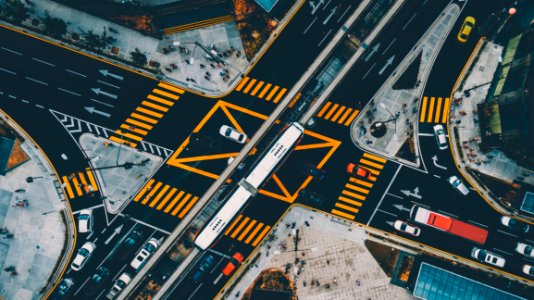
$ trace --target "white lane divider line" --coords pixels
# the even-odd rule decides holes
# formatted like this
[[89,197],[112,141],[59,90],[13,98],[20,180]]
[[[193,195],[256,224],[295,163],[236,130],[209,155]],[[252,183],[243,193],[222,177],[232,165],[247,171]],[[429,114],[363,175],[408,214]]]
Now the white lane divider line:
[[97,103],[101,104],[105,106],[107,106],[111,108],[115,107],[113,106],[115,105],[110,104],[91,98],[90,100]]
[[47,86],[48,86],[48,83],[42,81],[29,77],[25,77],[27,80],[37,83]]
[[73,74],[86,78],[87,78],[87,76],[78,72],[68,69],[65,69],[65,71],[66,71]]
[[17,97],[13,95],[12,96],[11,94],[7,96],[12,99],[17,99]]
[[39,108],[44,109],[44,106],[39,104],[34,105]]
[[8,48],[2,47],[0,47],[2,49],[8,52],[10,52],[17,55],[22,56],[23,54],[19,52],[12,50]]
[[121,89],[121,87],[117,86],[107,82],[101,80],[97,80],[97,82],[98,82],[105,85],[118,89]]
[[23,102],[28,104],[31,103],[27,100],[23,99],[20,100]]
[[55,65],[46,61],[33,57],[32,58],[32,59],[43,64],[49,65],[50,66],[55,67]]
[[318,45],[319,48],[328,37],[332,32],[333,31],[331,28],[320,42]]
[[81,97],[81,94],[74,92],[72,92],[72,91],[61,88],[58,87],[57,89],[66,93],[68,93],[76,96]]
[[13,75],[17,75],[17,73],[6,69],[0,67],[0,71],[1,71],[12,74]]
[[303,33],[304,34],[306,34],[308,31],[312,26],[318,18],[319,17],[315,17],[313,20],[305,30]]

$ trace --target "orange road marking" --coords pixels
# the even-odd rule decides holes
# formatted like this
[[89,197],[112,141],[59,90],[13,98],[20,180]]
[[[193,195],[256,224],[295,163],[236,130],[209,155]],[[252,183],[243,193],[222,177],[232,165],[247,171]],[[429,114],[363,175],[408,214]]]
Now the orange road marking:
[[158,85],[158,86],[166,89],[177,93],[182,94],[184,93],[184,90],[178,88],[174,86],[161,82]]
[[180,191],[173,199],[169,205],[165,208],[164,213],[168,213],[175,204],[185,193],[184,191]]
[[155,112],[151,110],[143,108],[144,107],[138,107],[137,106],[136,111],[155,117],[158,118],[162,118],[163,116],[163,114]]
[[356,117],[358,115],[359,111],[360,110],[354,110],[351,116],[347,120],[344,124],[345,126],[349,126]]
[[156,209],[159,210],[165,205],[174,194],[177,190],[177,189],[173,187],[169,193],[166,196],[163,200],[157,207]]
[[235,238],[235,237],[248,222],[250,219],[250,217],[245,217],[245,218],[233,232],[230,236],[231,238]]
[[337,207],[354,213],[358,213],[359,209],[353,207],[340,203],[335,203],[335,207]]
[[420,122],[424,122],[425,120],[427,103],[428,97],[425,96],[423,99],[422,105],[420,118]]
[[67,189],[68,198],[71,199],[75,197],[71,186],[67,176],[63,176],[62,178],[65,185],[66,191]]
[[264,96],[269,89],[272,85],[271,83],[268,83],[264,88],[261,93],[260,93],[258,97],[261,99],[263,99]]
[[428,110],[427,121],[425,122],[432,122],[432,119],[434,107],[435,101],[435,97],[431,97],[430,100],[430,102]]
[[337,109],[339,106],[339,104],[335,103],[329,111],[325,116],[324,118],[325,120],[329,120],[329,119],[332,115]]
[[238,216],[230,226],[225,232],[224,235],[228,235],[236,224],[238,223],[243,216],[244,215],[238,215]]
[[195,196],[188,204],[184,209],[179,215],[178,218],[180,218],[180,219],[184,217],[194,205],[197,201],[198,201],[199,197]]
[[276,97],[273,101],[275,104],[279,102],[279,101],[282,97],[283,96],[284,96],[287,90],[286,88],[283,88],[278,94]]
[[347,108],[347,109],[343,115],[338,121],[337,123],[340,124],[344,123],[343,122],[348,116],[353,109],[351,108]]
[[172,216],[175,216],[178,212],[185,204],[190,199],[192,195],[188,193],[180,202],[178,206],[171,212]]
[[98,186],[94,177],[92,171],[88,170],[86,172],[87,174],[92,187],[93,187],[94,191],[98,191]]
[[146,124],[130,118],[127,118],[125,122],[128,123],[133,124],[133,125],[141,127],[145,129],[150,130],[154,127],[153,126]]
[[148,131],[139,129],[134,126],[129,125],[125,124],[121,124],[120,128],[128,130],[132,132],[138,133],[139,134],[144,135],[148,134]]
[[166,97],[174,100],[178,100],[179,98],[179,96],[169,93],[159,89],[153,89],[152,92]]
[[445,98],[445,102],[443,110],[442,123],[446,123],[447,121],[448,116],[450,108],[450,98]]
[[264,225],[263,223],[259,223],[258,225],[244,242],[245,244],[249,244],[250,241],[254,238],[257,233]]
[[173,106],[174,102],[164,99],[161,98],[150,94],[146,98],[160,103],[169,106]]
[[380,164],[376,163],[373,162],[363,158],[361,159],[360,159],[359,163],[367,165],[375,168],[379,170],[383,169],[384,166]]
[[245,77],[239,84],[236,88],[235,90],[237,91],[241,91],[241,90],[246,83],[247,83],[250,78],[249,77]]
[[257,81],[256,79],[252,79],[247,86],[243,91],[243,93],[247,94],[252,87],[256,82]]
[[365,186],[369,188],[372,188],[373,184],[365,181],[363,181],[352,177],[348,180],[351,182],[362,185],[363,186]]
[[355,191],[359,192],[359,193],[367,195],[369,192],[369,190],[353,185],[349,183],[348,182],[345,186],[345,188]]
[[279,88],[279,86],[274,86],[270,93],[268,95],[265,99],[265,100],[270,101],[271,99]]
[[135,197],[134,200],[136,202],[140,200],[140,199],[148,189],[148,187],[151,187],[155,180],[154,179],[150,179],[148,183],[143,186],[143,187]]
[[353,220],[355,219],[355,217],[351,215],[340,211],[335,209],[333,209],[332,208],[331,213],[348,219]]
[[332,118],[330,121],[335,122],[342,113],[344,110],[345,112],[346,107],[345,106],[341,106],[341,107]]
[[442,102],[443,98],[441,97],[439,97],[438,100],[436,107],[437,110],[436,111],[434,122],[437,123],[439,122],[442,105]]
[[145,121],[152,124],[157,124],[158,122],[157,120],[140,115],[136,113],[132,113],[131,116],[137,119]]
[[252,220],[242,233],[240,235],[237,240],[241,242],[246,235],[257,222],[257,220]]
[[387,160],[381,157],[377,156],[364,152],[363,157],[369,158],[373,160],[377,161],[381,163],[386,163],[387,161]]
[[153,103],[148,101],[142,101],[142,103],[141,104],[148,107],[164,112],[166,112],[170,109],[169,108],[159,105]]
[[154,199],[149,205],[149,207],[154,207],[156,204],[167,191],[170,187],[169,185],[165,185],[163,188],[157,195]]
[[264,82],[262,81],[260,81],[253,90],[250,95],[253,96],[255,96],[259,89],[263,86]]
[[162,185],[163,185],[162,182],[157,182],[156,184],[151,190],[146,197],[142,200],[141,204],[144,205],[149,201]]
[[344,189],[341,193],[341,194],[355,198],[361,200],[365,200],[366,198],[366,197],[349,191],[345,190]]
[[255,247],[263,238],[267,233],[271,227],[267,225],[260,234],[254,242],[253,242],[252,246]]
[[345,197],[341,196],[340,197],[339,195],[338,200],[349,203],[350,204],[360,207],[362,206],[362,203],[360,202],[355,201]]

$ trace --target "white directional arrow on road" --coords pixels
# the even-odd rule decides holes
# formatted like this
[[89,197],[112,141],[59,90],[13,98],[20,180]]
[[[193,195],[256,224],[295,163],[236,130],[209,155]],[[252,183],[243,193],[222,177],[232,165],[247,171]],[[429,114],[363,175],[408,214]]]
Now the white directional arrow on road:
[[372,47],[369,54],[366,56],[364,60],[365,62],[369,61],[369,60],[374,54],[375,53],[377,52],[380,46],[380,43],[378,43]]
[[410,209],[411,208],[406,208],[402,205],[398,204],[394,204],[396,205],[392,205],[396,208],[401,211],[408,211],[409,213]]
[[123,227],[123,225],[121,225],[117,227],[114,231],[108,238],[107,240],[106,238],[105,245],[108,245],[114,238],[116,236],[120,233]]
[[117,95],[113,94],[103,91],[99,88],[91,88],[91,89],[95,94],[100,95],[100,94],[114,99],[117,99]]
[[437,161],[438,159],[436,155],[435,154],[432,158],[433,164],[438,168],[445,170],[447,170],[447,167],[443,166],[438,164]]
[[392,55],[386,62],[386,63],[378,73],[380,76],[385,71],[388,66],[392,64],[395,57],[395,55]]
[[85,108],[89,113],[93,114],[93,113],[101,115],[109,118],[110,116],[110,114],[105,112],[101,111],[98,110],[93,107],[85,107]]
[[337,6],[335,7],[331,10],[331,12],[323,22],[323,25],[326,25],[332,17],[336,14],[337,10]]
[[413,192],[408,190],[401,190],[402,193],[408,197],[410,197],[410,196],[418,199],[422,199],[422,197],[419,193],[419,189],[420,188],[416,187]]
[[103,76],[108,77],[108,76],[122,81],[124,79],[123,76],[117,75],[109,72],[109,71],[105,69],[103,70],[99,70],[99,71]]

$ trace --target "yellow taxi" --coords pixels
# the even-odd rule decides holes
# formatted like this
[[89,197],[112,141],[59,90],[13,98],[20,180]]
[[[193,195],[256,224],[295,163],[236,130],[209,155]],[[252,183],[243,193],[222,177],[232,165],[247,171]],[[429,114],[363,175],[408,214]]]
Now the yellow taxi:
[[475,24],[475,18],[471,16],[467,16],[462,25],[457,37],[460,42],[465,43],[467,40]]

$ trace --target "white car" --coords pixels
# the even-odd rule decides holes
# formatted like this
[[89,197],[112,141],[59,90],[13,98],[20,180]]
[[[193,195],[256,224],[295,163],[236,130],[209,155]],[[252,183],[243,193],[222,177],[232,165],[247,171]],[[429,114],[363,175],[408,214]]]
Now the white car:
[[433,127],[434,133],[438,146],[440,150],[444,150],[448,148],[448,143],[445,131],[443,126],[441,125],[436,125],[434,126]]
[[415,236],[419,236],[421,231],[420,228],[417,227],[409,224],[408,223],[401,220],[396,220],[394,224],[394,228],[399,231]]
[[71,264],[71,269],[75,271],[77,271],[81,270],[90,258],[92,253],[93,253],[96,248],[96,245],[91,242],[86,242],[78,251],[78,252]]
[[106,298],[110,299],[114,299],[117,295],[119,295],[122,290],[128,285],[132,278],[130,274],[126,273],[124,273],[120,275],[120,276],[115,282],[113,286],[106,296]]
[[448,178],[448,181],[452,186],[455,189],[463,195],[465,196],[469,194],[470,191],[469,190],[465,184],[464,185],[463,181],[456,176],[452,176]]
[[517,252],[530,258],[534,258],[534,247],[524,243],[518,242],[516,248],[515,247],[516,252]]
[[522,233],[524,234],[529,232],[530,228],[531,227],[527,224],[522,222],[515,219],[513,219],[507,216],[502,216],[500,220],[501,220],[501,224],[507,227],[513,231],[515,232]]
[[532,265],[524,264],[522,270],[524,274],[525,272],[525,274],[530,276],[534,276],[534,267]]
[[136,255],[130,264],[130,266],[136,270],[138,270],[146,261],[151,255],[159,246],[159,242],[156,238],[151,238]]
[[82,211],[81,209],[78,219],[78,227],[79,233],[87,233],[92,231],[93,224],[92,211],[92,210],[87,209],[83,209]]
[[499,267],[504,267],[505,263],[505,259],[499,255],[496,254],[491,252],[477,247],[473,247],[471,254],[471,256],[481,262],[482,262]]
[[239,143],[244,144],[245,143],[247,139],[247,135],[244,133],[242,133],[231,127],[226,125],[222,125],[220,128],[219,132],[222,136]]

